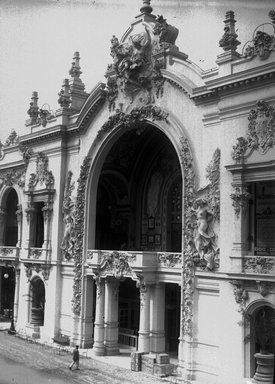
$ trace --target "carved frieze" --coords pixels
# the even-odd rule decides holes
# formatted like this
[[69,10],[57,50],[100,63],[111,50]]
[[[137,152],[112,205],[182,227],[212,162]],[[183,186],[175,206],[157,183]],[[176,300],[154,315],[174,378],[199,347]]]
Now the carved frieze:
[[253,149],[258,151],[262,154],[265,154],[269,149],[274,147],[275,139],[275,112],[274,107],[269,105],[264,101],[261,100],[256,103],[256,107],[251,110],[248,117],[249,122],[247,138],[242,137],[238,137],[236,146],[233,146],[232,158],[238,162],[242,161],[248,149],[252,150]]
[[158,253],[158,264],[161,266],[172,268],[180,266],[181,264],[182,255],[179,253]]
[[273,257],[253,256],[249,257],[245,257],[243,260],[243,272],[246,273],[267,274],[274,274],[275,272],[275,258]]
[[54,177],[51,170],[50,172],[48,169],[48,159],[47,155],[42,152],[37,153],[36,162],[36,173],[31,173],[30,176],[28,186],[28,190],[33,191],[39,182],[41,186],[44,182],[46,189],[51,190],[54,186]]
[[132,269],[129,265],[129,259],[131,256],[123,252],[114,251],[112,252],[102,253],[101,258],[101,264],[100,269],[103,270],[103,269],[107,271],[112,273],[114,277],[118,278],[122,278],[124,276],[128,274],[132,274]]

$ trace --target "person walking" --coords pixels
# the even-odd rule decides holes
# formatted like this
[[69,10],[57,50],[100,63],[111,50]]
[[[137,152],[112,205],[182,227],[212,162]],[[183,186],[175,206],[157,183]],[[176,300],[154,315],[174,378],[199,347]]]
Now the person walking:
[[79,370],[79,347],[80,346],[76,345],[73,351],[73,360],[70,365],[69,367],[70,371],[75,364],[76,366],[76,370]]

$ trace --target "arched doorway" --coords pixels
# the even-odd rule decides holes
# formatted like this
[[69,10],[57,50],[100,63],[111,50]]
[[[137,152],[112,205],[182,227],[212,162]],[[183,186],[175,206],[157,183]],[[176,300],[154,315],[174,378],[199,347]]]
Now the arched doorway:
[[[144,123],[139,129],[125,132],[114,144],[109,151],[102,166],[97,189],[95,247],[96,249],[117,250],[153,251],[181,252],[181,190],[182,186],[180,164],[175,150],[171,142],[164,133],[152,125]],[[170,212],[173,204],[173,216]]]
[[39,326],[43,326],[44,324],[44,318],[45,296],[45,287],[44,283],[40,277],[36,276],[31,280],[30,289],[31,306],[30,311],[30,323],[33,325]]

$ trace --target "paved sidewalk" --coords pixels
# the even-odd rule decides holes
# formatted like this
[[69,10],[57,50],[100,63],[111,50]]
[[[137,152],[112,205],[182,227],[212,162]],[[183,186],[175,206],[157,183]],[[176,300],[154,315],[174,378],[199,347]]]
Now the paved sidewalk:
[[[72,358],[72,348],[65,349],[56,347],[52,348],[43,344],[35,343],[23,339],[16,335],[9,335],[8,331],[10,323],[4,324],[0,322],[0,353],[1,357],[30,368],[41,374],[48,375],[52,375],[56,378],[56,382],[60,379],[64,380],[68,383],[88,384],[108,384],[106,383],[118,384],[122,383],[129,384],[131,383],[136,384],[144,383],[149,384],[155,384],[168,382],[168,380],[148,375],[142,372],[133,372],[130,368],[130,355],[126,351],[119,356],[114,356],[92,357],[92,352],[88,350],[80,350],[80,371],[70,371],[68,368]],[[51,382],[55,383],[54,378]]]

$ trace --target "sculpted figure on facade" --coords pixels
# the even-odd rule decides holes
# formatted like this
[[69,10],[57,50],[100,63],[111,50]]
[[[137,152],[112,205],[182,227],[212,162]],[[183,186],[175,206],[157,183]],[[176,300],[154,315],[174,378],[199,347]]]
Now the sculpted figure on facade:
[[63,214],[64,228],[64,232],[62,241],[60,247],[65,258],[69,261],[72,257],[72,253],[74,244],[73,238],[74,234],[73,233],[75,226],[75,220],[74,211],[75,205],[72,199],[71,193],[74,188],[74,184],[70,182],[72,177],[72,172],[69,171],[67,177],[66,184],[64,192],[64,197],[62,210]]
[[194,232],[194,241],[195,247],[201,259],[206,261],[208,270],[213,270],[214,268],[215,255],[217,251],[216,241],[216,236],[213,230],[213,214],[210,210],[206,200],[200,199],[195,202],[195,207],[197,218],[197,227]]

